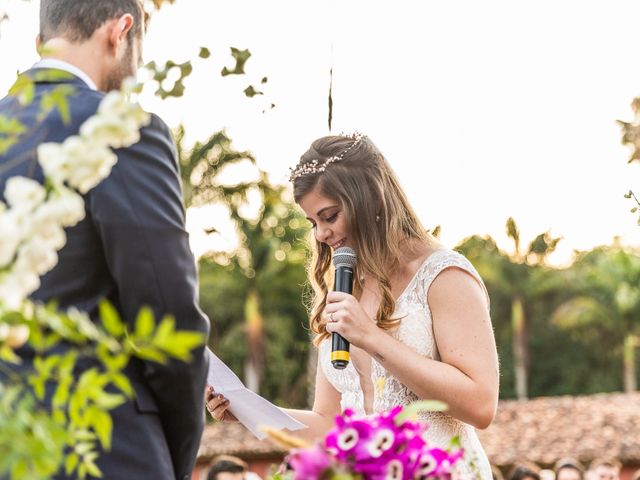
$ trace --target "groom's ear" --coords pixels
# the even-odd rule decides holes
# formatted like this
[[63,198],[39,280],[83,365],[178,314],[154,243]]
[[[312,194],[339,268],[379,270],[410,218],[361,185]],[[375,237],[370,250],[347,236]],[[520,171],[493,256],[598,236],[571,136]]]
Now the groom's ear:
[[108,37],[110,49],[113,49],[114,53],[117,53],[124,43],[125,45],[127,41],[127,35],[134,24],[134,19],[132,15],[127,13],[113,21],[110,27]]
[[37,53],[38,52],[40,52],[41,44],[41,36],[42,35],[38,34],[35,39],[35,44]]

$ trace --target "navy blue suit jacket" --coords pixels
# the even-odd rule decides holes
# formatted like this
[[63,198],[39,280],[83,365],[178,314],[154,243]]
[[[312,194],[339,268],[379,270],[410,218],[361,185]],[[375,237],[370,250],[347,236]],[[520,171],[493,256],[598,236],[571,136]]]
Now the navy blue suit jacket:
[[[108,177],[85,195],[86,219],[67,231],[67,243],[60,252],[58,265],[42,278],[41,288],[32,296],[37,300],[57,299],[61,308],[76,306],[98,321],[97,308],[100,300],[106,298],[115,305],[125,322],[132,325],[141,306],[151,306],[157,320],[169,312],[176,317],[176,328],[209,333],[209,321],[197,306],[197,277],[194,259],[188,243],[175,145],[165,124],[153,114],[150,125],[142,129],[140,142],[131,147],[115,150],[119,160]],[[135,389],[136,398],[113,411],[114,428],[111,451],[101,454],[98,463],[106,479],[185,479],[191,476],[204,423],[204,397],[207,362],[203,348],[197,348],[192,363],[172,361],[164,365],[134,359],[125,370]],[[16,174],[43,181],[43,175],[36,158],[36,147],[42,142],[59,142],[77,133],[82,123],[95,113],[104,93],[92,90],[76,76],[64,79],[52,75],[36,81],[34,102],[22,108],[12,96],[0,100],[0,114],[16,118],[30,129],[17,145],[0,157],[0,197],[8,178]],[[40,121],[40,98],[63,84],[73,87],[74,92],[69,99],[71,123],[65,124],[56,110]],[[25,349],[22,353],[28,363],[29,352]],[[35,69],[25,73],[34,77]]]

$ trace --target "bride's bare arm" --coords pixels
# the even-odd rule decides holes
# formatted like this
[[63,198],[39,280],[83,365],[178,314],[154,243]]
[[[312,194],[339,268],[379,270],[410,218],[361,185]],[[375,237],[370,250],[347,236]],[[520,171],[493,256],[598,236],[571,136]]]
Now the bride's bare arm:
[[488,427],[494,418],[497,406],[499,383],[498,360],[494,336],[484,291],[471,275],[459,269],[449,268],[440,273],[432,283],[428,293],[428,304],[432,315],[434,335],[442,361],[430,360],[420,355],[384,332],[367,342],[366,350],[391,373],[421,398],[441,400],[448,404],[450,413],[455,417],[480,429]]
[[[312,410],[287,409],[282,407],[282,410],[309,427],[308,428],[295,431],[292,434],[308,442],[313,442],[322,438],[333,426],[335,417],[341,413],[340,404],[340,395],[328,381],[325,376],[320,365],[318,363],[316,376],[314,404]],[[207,389],[206,397],[207,407],[213,418],[217,420],[230,422],[237,421],[229,411],[230,403],[222,394],[217,394]]]
[[422,356],[375,325],[353,296],[337,292],[329,292],[329,303],[326,309],[338,321],[327,324],[327,330],[339,332],[354,345],[364,349],[395,377],[421,398],[439,400],[448,404],[451,415],[478,428],[485,428],[492,422],[497,406],[499,378],[497,352],[485,293],[479,283],[468,273],[457,268],[448,268],[439,274],[430,286],[428,293],[428,303],[432,316],[434,333],[441,361],[433,360]]
[[325,376],[319,363],[321,358],[319,357],[317,368],[315,386],[314,402],[312,410],[284,409],[283,410],[299,421],[307,425],[309,428],[295,431],[293,434],[309,442],[313,442],[322,438],[333,426],[335,417],[341,413],[340,402],[340,394],[330,383]]

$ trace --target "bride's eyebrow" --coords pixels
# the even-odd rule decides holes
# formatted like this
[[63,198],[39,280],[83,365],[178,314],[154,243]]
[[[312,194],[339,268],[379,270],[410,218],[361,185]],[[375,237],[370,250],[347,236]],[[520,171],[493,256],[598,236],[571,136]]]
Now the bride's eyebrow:
[[337,208],[339,206],[337,205],[333,205],[325,207],[318,211],[316,215],[319,216],[326,211],[333,208]]

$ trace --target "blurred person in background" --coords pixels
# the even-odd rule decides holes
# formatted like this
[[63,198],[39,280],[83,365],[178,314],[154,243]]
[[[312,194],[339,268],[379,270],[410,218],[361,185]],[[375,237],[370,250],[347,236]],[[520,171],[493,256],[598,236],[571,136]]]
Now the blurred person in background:
[[578,460],[571,458],[564,458],[556,462],[554,470],[556,474],[556,480],[584,480],[584,468]]
[[590,466],[591,480],[619,480],[620,476],[621,464],[617,459],[611,458],[601,458],[593,461]]
[[510,473],[507,480],[541,480],[539,467],[533,463],[525,461],[515,464]]

